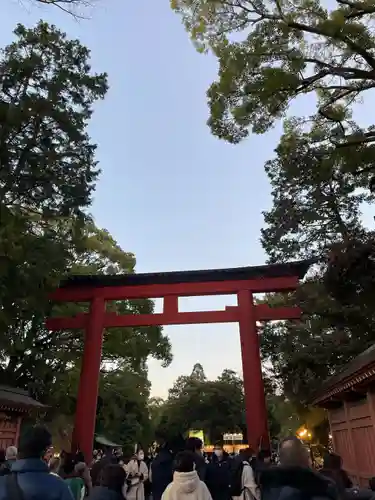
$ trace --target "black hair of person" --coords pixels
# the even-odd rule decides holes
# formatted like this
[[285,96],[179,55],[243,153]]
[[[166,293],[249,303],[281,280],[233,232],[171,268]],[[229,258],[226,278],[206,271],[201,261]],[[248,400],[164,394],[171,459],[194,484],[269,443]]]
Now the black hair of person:
[[193,452],[197,450],[201,450],[203,446],[203,444],[202,440],[196,437],[191,437],[187,439],[186,444],[186,450],[191,451]]
[[187,450],[185,451],[179,452],[176,456],[174,464],[174,470],[177,472],[183,472],[181,473],[192,472],[194,469],[195,461],[195,457],[194,452]]
[[18,452],[19,458],[42,458],[46,451],[51,447],[52,443],[52,439],[51,434],[45,426],[41,425],[36,425],[26,431],[24,435],[21,436],[20,441],[19,448]]

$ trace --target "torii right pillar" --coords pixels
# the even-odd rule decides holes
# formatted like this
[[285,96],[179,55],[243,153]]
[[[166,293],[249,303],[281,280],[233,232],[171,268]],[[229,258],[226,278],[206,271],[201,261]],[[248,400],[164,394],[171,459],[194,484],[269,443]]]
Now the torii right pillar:
[[256,451],[260,449],[270,449],[270,442],[267,421],[267,411],[261,365],[260,349],[259,338],[257,330],[255,309],[252,292],[249,290],[240,290],[237,295],[238,299],[239,327],[242,359],[246,412],[247,433],[248,443],[251,448]]

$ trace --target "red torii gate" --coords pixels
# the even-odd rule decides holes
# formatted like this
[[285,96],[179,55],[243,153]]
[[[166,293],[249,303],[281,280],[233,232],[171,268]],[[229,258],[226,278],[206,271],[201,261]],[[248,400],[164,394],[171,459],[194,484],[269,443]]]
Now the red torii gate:
[[[74,430],[72,440],[73,449],[83,451],[87,460],[91,458],[95,425],[103,336],[104,328],[164,325],[239,322],[246,409],[248,444],[256,450],[260,444],[264,447],[270,446],[267,425],[267,414],[261,368],[261,363],[256,322],[274,320],[299,319],[301,313],[298,307],[282,307],[272,308],[265,304],[254,305],[253,293],[286,292],[295,290],[310,265],[311,261],[299,261],[290,263],[228,269],[101,276],[93,275],[72,276],[61,283],[51,297],[53,302],[90,302],[90,312],[71,317],[49,318],[46,323],[48,329],[52,331],[67,329],[85,329],[85,341],[78,395]],[[224,295],[236,293],[238,305],[228,307],[222,311],[178,312],[178,298],[189,296]],[[106,311],[106,301],[133,299],[141,298],[163,298],[163,312],[155,314],[132,314],[120,315]]]

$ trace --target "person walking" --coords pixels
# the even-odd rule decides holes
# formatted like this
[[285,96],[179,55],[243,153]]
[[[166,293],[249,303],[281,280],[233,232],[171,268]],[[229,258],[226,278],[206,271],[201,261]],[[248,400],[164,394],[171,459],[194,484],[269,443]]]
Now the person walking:
[[195,468],[196,466],[196,458],[193,452],[189,451],[184,451],[177,454],[175,461],[174,468],[173,480],[167,487],[162,496],[162,500],[212,500],[211,495],[205,483],[201,481]]
[[86,495],[89,495],[91,491],[92,487],[92,481],[89,468],[88,467],[85,461],[85,458],[82,452],[77,452],[76,456],[75,457],[75,472],[77,476],[82,478],[84,482],[85,486]]
[[233,500],[259,500],[260,498],[258,485],[256,483],[253,469],[250,464],[254,452],[249,448],[240,450],[239,456],[234,459],[233,460],[231,471],[230,488],[230,493]]
[[126,473],[122,465],[116,464],[111,464],[104,467],[102,471],[100,485],[93,487],[87,500],[124,500],[124,486],[126,483]]
[[108,465],[117,464],[117,460],[115,456],[114,456],[112,452],[112,448],[107,446],[104,450],[104,454],[100,457],[100,453],[98,450],[97,457],[97,461],[92,465],[91,472],[91,478],[93,486],[100,486],[101,474],[104,468]]
[[163,441],[156,456],[152,462],[150,468],[150,472],[149,479],[151,484],[152,500],[160,500],[164,491],[173,479],[173,463],[174,459],[172,450],[168,442]]
[[207,465],[203,456],[203,444],[202,440],[196,437],[189,437],[186,442],[186,450],[191,452],[194,454],[195,460],[196,468],[199,478],[203,481],[205,480]]
[[74,500],[83,500],[85,493],[85,484],[83,479],[77,475],[75,471],[75,467],[76,463],[72,454],[67,454],[65,457],[63,466],[62,468],[65,482],[69,487],[72,493]]
[[12,464],[17,460],[18,452],[18,450],[16,446],[9,446],[6,450],[6,457],[5,457],[8,465],[11,469]]
[[262,500],[303,500],[307,498],[310,500],[338,500],[339,496],[338,491],[333,481],[327,478],[323,475],[312,470],[311,465],[311,459],[308,451],[300,440],[293,436],[283,440],[280,446],[279,461],[279,465],[262,471],[260,478],[260,488]]
[[146,464],[144,460],[144,454],[143,450],[139,450],[136,456],[133,457],[125,467],[125,470],[127,474],[127,483],[128,487],[126,495],[127,500],[145,500],[144,489],[144,481],[148,479],[148,469]]
[[11,474],[0,476],[0,500],[8,500],[16,497],[20,500],[35,500],[36,498],[46,500],[73,500],[72,495],[68,486],[62,479],[50,473],[48,466],[43,459],[47,450],[50,449],[52,442],[50,432],[43,426],[37,425],[28,430],[20,439],[18,458],[12,465]]
[[209,490],[213,500],[230,500],[230,495],[231,465],[231,460],[221,444],[216,444],[214,447],[213,454],[210,462],[207,466],[205,482]]

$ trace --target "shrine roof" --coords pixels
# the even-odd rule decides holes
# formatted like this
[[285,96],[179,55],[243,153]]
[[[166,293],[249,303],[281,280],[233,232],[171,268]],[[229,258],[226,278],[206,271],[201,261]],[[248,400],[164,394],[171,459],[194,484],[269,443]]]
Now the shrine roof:
[[354,389],[356,385],[362,384],[367,380],[374,378],[375,374],[375,343],[355,358],[336,374],[326,380],[312,404],[322,404],[327,401],[331,400],[350,389]]
[[314,262],[313,260],[302,260],[292,262],[246,267],[218,269],[164,272],[150,273],[124,274],[108,275],[73,275],[69,277],[61,282],[59,288],[88,287],[103,287],[132,286],[158,284],[195,283],[202,282],[230,281],[273,278],[280,277],[295,276],[302,280],[309,268]]
[[26,410],[34,408],[45,408],[45,406],[29,396],[27,392],[23,390],[18,388],[14,388],[4,385],[0,385],[0,409],[7,409],[11,410],[16,409],[21,409]]

